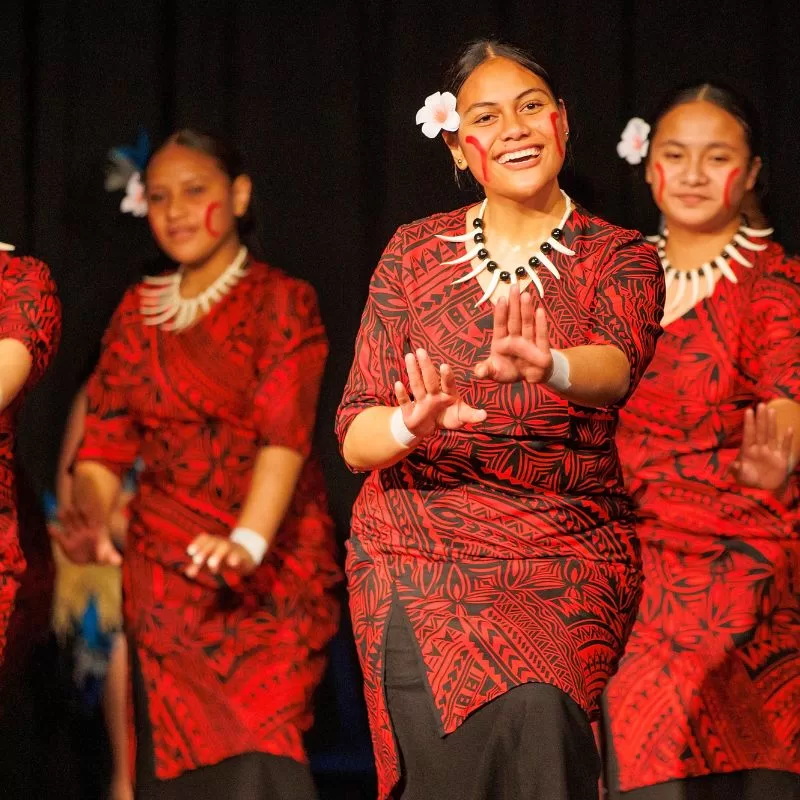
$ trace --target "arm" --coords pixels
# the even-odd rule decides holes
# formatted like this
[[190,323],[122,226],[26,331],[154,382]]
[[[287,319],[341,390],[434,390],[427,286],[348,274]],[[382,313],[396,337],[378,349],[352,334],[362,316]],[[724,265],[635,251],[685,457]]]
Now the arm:
[[254,571],[260,562],[249,549],[234,540],[243,529],[252,542],[253,535],[261,540],[255,544],[264,554],[277,534],[292,500],[304,463],[311,451],[318,397],[328,350],[324,328],[319,314],[315,293],[309,285],[295,281],[286,291],[285,307],[264,319],[275,337],[258,363],[259,382],[254,401],[254,416],[261,446],[255,460],[251,483],[232,538],[201,534],[186,549],[194,562],[185,570],[188,577],[196,577],[203,567],[216,574],[227,567],[245,575]]
[[83,434],[86,411],[86,388],[84,384],[79,390],[72,403],[67,421],[57,464],[56,481],[56,496],[59,508],[65,508],[72,503],[72,477],[70,469],[77,453]]
[[8,407],[26,384],[31,385],[41,378],[56,351],[60,334],[60,304],[57,297],[55,285],[45,264],[32,258],[12,258],[5,263],[2,277],[6,298],[0,310],[0,412]]
[[476,366],[476,376],[506,383],[520,381],[544,384],[572,403],[592,407],[605,407],[620,404],[635,388],[654,352],[657,339],[661,332],[660,320],[663,313],[664,291],[663,273],[652,250],[638,241],[617,248],[598,283],[596,305],[588,344],[560,350],[551,350],[545,310],[541,306],[534,312],[530,293],[520,294],[518,286],[512,286],[508,300],[500,299],[495,308],[492,347],[488,358]]

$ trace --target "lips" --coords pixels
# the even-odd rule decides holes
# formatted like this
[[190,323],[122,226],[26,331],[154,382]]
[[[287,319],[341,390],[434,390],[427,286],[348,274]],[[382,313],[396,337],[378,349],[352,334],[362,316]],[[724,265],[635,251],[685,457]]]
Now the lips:
[[170,239],[177,241],[184,241],[193,237],[196,232],[195,228],[178,227],[180,228],[171,228],[167,230],[167,234]]

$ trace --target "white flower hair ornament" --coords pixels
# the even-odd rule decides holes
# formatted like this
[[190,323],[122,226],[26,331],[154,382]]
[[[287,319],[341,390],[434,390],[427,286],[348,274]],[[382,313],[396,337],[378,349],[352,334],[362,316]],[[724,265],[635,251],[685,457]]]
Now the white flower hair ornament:
[[443,129],[450,132],[454,132],[458,130],[460,123],[460,117],[456,110],[456,97],[450,92],[436,92],[427,97],[423,106],[418,111],[416,117],[416,124],[422,125],[422,133],[427,137],[432,139],[437,137]]
[[626,160],[629,164],[636,165],[640,164],[647,155],[649,147],[649,140],[650,126],[645,120],[635,117],[629,120],[622,133],[621,138],[617,146],[617,152],[620,157]]
[[126,193],[120,204],[120,210],[124,213],[129,213],[136,217],[143,217],[147,216],[148,210],[148,206],[145,194],[145,188],[142,182],[140,172],[136,171],[129,178],[126,185]]
[[15,246],[13,245],[2,242],[0,242],[0,252],[12,252],[15,250]]

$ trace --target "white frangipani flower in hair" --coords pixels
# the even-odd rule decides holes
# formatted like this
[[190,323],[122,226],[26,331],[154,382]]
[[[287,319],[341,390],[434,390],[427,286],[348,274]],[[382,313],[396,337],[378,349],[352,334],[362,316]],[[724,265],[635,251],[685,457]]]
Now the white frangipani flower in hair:
[[134,172],[128,180],[126,187],[126,194],[123,198],[120,205],[120,210],[125,213],[129,213],[136,217],[143,217],[147,215],[148,211],[148,207],[145,195],[145,189],[139,172]]
[[425,136],[432,139],[439,135],[442,129],[452,132],[458,130],[460,123],[460,117],[456,110],[456,98],[451,92],[436,92],[426,98],[424,106],[416,114],[416,124],[422,124],[422,131]]
[[622,133],[620,141],[617,146],[618,155],[632,165],[640,164],[647,155],[649,147],[649,141],[650,125],[643,119],[634,116],[627,124]]
[[15,250],[15,246],[13,245],[2,242],[0,242],[0,252],[10,252]]

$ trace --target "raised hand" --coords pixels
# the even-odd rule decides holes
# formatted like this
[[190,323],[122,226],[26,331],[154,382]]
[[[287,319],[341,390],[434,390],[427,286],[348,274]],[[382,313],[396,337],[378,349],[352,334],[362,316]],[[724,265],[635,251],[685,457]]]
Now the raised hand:
[[737,481],[744,486],[774,491],[784,486],[793,468],[792,453],[793,432],[790,428],[780,437],[777,431],[777,412],[760,402],[755,412],[750,408],[745,413],[741,450],[729,469]]
[[230,570],[241,576],[250,575],[257,567],[250,554],[244,547],[226,537],[201,534],[194,539],[187,549],[187,553],[192,559],[192,563],[186,568],[185,572],[188,577],[193,578],[197,576],[202,568],[207,568],[212,574],[219,574],[226,570]]
[[494,326],[490,354],[487,359],[476,366],[474,372],[477,377],[492,379],[501,383],[511,383],[524,380],[530,383],[542,383],[548,381],[553,369],[553,359],[551,355],[545,309],[539,308],[534,314],[531,296],[527,293],[521,295],[518,285],[513,285],[507,300],[501,297],[496,304],[494,312]]
[[405,356],[405,362],[409,385],[414,398],[412,401],[403,383],[399,381],[395,384],[395,395],[402,412],[404,422],[409,431],[420,438],[428,435],[438,428],[454,430],[460,428],[464,425],[479,423],[485,420],[487,412],[469,406],[462,400],[457,388],[454,375],[451,368],[444,363],[437,369],[424,349],[418,349],[415,354],[410,353]]

